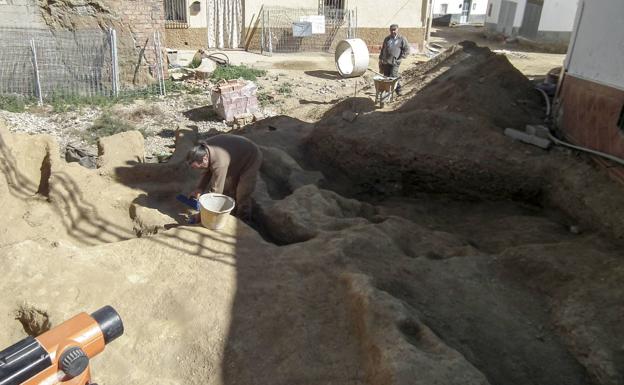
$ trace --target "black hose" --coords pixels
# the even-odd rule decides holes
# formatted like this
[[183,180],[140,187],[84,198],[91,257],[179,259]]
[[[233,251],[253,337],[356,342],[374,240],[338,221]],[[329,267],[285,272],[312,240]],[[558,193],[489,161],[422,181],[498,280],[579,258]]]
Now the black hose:
[[[212,60],[218,64],[219,65],[225,66],[230,65],[230,61],[228,56],[224,53],[220,52],[216,52],[209,55],[208,54],[208,58]],[[219,57],[219,56],[223,56],[224,57]]]

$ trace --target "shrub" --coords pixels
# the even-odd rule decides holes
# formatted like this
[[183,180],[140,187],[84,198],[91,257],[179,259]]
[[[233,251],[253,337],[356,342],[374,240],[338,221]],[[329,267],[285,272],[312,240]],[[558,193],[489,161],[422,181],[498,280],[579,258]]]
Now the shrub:
[[213,72],[212,77],[215,80],[219,80],[224,79],[226,80],[242,78],[248,80],[255,81],[258,76],[264,76],[266,73],[266,71],[247,67],[244,65],[237,66],[235,65],[227,65],[223,66],[217,66],[216,70]]
[[31,101],[24,98],[25,97],[10,95],[0,95],[0,109],[5,110],[11,112],[24,112],[28,103]]
[[[137,129],[132,123],[120,118],[109,111],[104,111],[94,122],[92,126],[88,130],[83,137],[84,140],[90,143],[94,143],[99,138],[113,135],[119,133]],[[145,137],[146,135],[145,130],[137,130]]]

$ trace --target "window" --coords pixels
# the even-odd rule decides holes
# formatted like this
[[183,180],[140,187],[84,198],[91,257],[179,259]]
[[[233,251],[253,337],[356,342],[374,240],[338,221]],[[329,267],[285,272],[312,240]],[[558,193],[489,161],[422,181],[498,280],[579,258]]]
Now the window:
[[346,12],[345,7],[346,0],[324,0],[323,5],[323,10],[322,14],[324,14],[326,18],[336,20],[344,20]]
[[441,4],[440,7],[440,14],[447,14],[448,6],[448,4]]
[[164,0],[165,22],[166,28],[188,28],[187,10],[186,5],[186,0]]
[[488,9],[487,16],[490,17],[491,17],[493,5],[491,2],[488,7]]
[[477,9],[476,8],[477,4],[475,3],[472,4],[472,9],[473,11]]

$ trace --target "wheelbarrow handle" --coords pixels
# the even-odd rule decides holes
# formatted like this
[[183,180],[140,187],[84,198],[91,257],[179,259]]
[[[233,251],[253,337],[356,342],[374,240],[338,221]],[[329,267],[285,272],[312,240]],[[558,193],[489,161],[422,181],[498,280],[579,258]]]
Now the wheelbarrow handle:
[[369,68],[367,68],[368,70],[378,75],[383,76],[385,77],[386,76],[382,74]]

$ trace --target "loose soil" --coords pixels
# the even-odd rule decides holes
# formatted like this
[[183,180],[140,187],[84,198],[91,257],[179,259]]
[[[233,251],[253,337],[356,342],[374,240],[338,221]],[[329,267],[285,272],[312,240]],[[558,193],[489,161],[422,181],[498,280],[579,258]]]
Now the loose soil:
[[[145,117],[132,106],[120,107],[117,113],[152,120],[151,128],[170,130],[163,137],[176,150],[166,164],[139,163],[146,146],[137,131],[103,139],[96,170],[63,161],[55,136],[19,134],[21,117],[9,114],[9,127],[0,127],[0,201],[5,210],[0,226],[0,253],[7,277],[0,285],[7,300],[0,303],[0,342],[5,347],[30,333],[35,335],[81,311],[91,312],[110,303],[123,318],[127,332],[93,360],[94,380],[101,384],[158,382],[168,384],[496,384],[624,384],[623,326],[624,264],[620,250],[624,228],[620,188],[584,158],[556,149],[545,151],[514,142],[502,134],[503,129],[543,121],[543,107],[529,80],[505,58],[468,42],[424,64],[423,57],[411,57],[403,69],[405,95],[381,109],[372,104],[370,78],[336,79],[329,68],[303,69],[305,61],[286,62],[258,82],[266,91],[274,90],[287,81],[292,83],[293,95],[276,95],[283,113],[234,130],[262,146],[264,161],[255,194],[255,222],[250,226],[230,216],[221,232],[184,224],[186,209],[173,199],[177,193],[190,191],[198,175],[184,164],[185,152],[200,138],[233,128],[211,127],[181,103],[170,111],[166,100],[148,105]],[[155,104],[164,114],[153,119]]]

